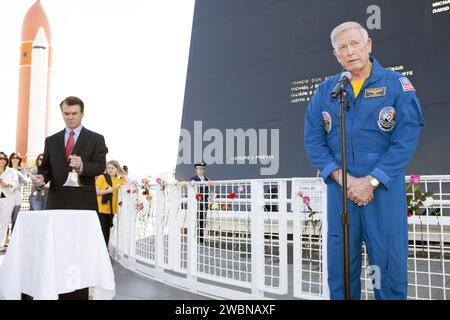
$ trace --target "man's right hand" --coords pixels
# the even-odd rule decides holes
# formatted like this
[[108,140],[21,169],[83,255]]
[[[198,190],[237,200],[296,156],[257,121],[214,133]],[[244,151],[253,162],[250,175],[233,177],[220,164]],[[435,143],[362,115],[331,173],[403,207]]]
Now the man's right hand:
[[31,176],[32,183],[34,187],[41,187],[45,185],[45,180],[43,176],[41,175],[33,175],[35,176]]
[[[338,169],[333,172],[332,172],[331,176],[342,189],[343,184],[342,177],[342,169]],[[349,188],[354,183],[356,178],[351,175],[348,172],[347,175],[347,188]]]
[[[373,194],[368,195],[368,197],[361,198],[359,187],[361,179],[359,179],[347,173],[347,184],[348,198],[356,204],[360,206],[366,205],[372,201],[374,197]],[[342,189],[342,169],[337,169],[332,173],[332,177]]]

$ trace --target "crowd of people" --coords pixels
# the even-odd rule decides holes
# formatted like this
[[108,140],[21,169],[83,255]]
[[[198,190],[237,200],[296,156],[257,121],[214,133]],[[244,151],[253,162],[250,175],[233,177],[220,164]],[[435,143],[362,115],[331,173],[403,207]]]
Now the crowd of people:
[[[29,206],[30,210],[46,210],[46,203],[50,182],[41,187],[32,186],[32,177],[38,174],[38,169],[43,160],[44,154],[39,154],[36,158],[34,164],[29,170],[23,166],[21,153],[14,152],[9,155],[2,151],[0,153],[0,236],[1,252],[6,252],[11,235],[12,236],[15,224],[23,203],[22,194],[22,186],[31,186],[31,194],[29,200]],[[118,211],[118,190],[121,185],[131,182],[128,177],[127,166],[121,166],[117,160],[112,160],[107,163],[105,173],[96,177],[95,181],[98,206],[98,214],[101,227],[107,246],[109,239],[110,229],[113,225],[113,217]]]

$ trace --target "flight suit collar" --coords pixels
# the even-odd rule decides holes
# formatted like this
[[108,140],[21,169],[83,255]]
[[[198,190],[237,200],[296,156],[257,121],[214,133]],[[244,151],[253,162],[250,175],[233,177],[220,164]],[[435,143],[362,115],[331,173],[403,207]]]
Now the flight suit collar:
[[[363,96],[359,98],[364,100],[365,89],[382,78],[385,71],[379,62],[371,55],[369,58],[372,64],[371,72],[369,76],[365,81],[362,86],[359,95]],[[349,84],[346,89],[347,93],[346,99],[346,103],[350,106],[356,103],[356,97],[355,99],[352,86]],[[339,98],[334,99],[330,97],[329,99],[331,100],[333,106],[332,111],[339,117],[340,113],[340,109]],[[364,108],[366,109],[361,111],[360,116],[364,118],[374,111],[368,108]],[[342,73],[347,71],[343,69],[336,78],[336,82],[340,78]],[[336,84],[334,82],[333,86]]]
[[[366,79],[361,88],[360,94],[363,93],[365,88],[369,85],[376,82],[382,78],[384,73],[384,69],[381,65],[374,57],[370,56],[369,59],[372,64],[371,71],[369,77]],[[347,93],[350,94],[353,100],[357,100],[356,99],[354,95],[353,89],[351,85],[348,85],[347,89]],[[347,71],[344,68],[339,75],[339,79],[340,78],[342,73]]]
[[[360,92],[358,98],[353,100],[357,105],[358,111],[356,115],[359,119],[362,122],[374,112],[378,109],[379,104],[385,100],[389,94],[387,84],[379,82],[383,77],[385,73],[385,69],[381,65],[374,57],[370,57],[372,64],[372,71],[369,77],[365,82],[362,87]],[[371,95],[379,93],[377,95],[370,97]]]

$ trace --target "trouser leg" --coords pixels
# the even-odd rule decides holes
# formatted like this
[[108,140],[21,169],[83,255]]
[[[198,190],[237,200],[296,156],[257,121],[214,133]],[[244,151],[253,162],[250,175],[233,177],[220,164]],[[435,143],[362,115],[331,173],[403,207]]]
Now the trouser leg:
[[[328,225],[327,250],[327,256],[328,284],[330,292],[330,299],[345,299],[344,284],[343,251],[343,228],[341,220],[342,214],[342,196],[341,191],[337,189],[334,185],[328,186],[328,215],[327,219]],[[361,267],[361,241],[360,218],[359,208],[348,200],[350,220],[349,229],[349,238],[350,280],[351,298],[359,301],[361,293],[361,285],[360,281]]]
[[20,212],[21,205],[15,205],[12,212],[12,221],[11,234],[14,229],[15,224],[18,216],[19,210]]
[[[407,278],[408,240],[408,233],[406,209],[402,208],[403,204],[399,201],[394,201],[392,195],[383,190],[376,190],[374,200],[364,208],[364,212],[362,218],[364,234],[364,238],[371,267],[371,277],[374,289],[375,298],[378,300],[406,300],[408,287]],[[392,204],[388,203],[393,200]]]
[[40,195],[33,195],[31,198],[31,210],[35,211],[36,210],[44,210],[45,206],[45,197],[44,197]]
[[9,220],[14,206],[14,202],[7,198],[4,198],[0,199],[0,243],[2,247],[3,247],[8,227]]
[[107,246],[108,246],[109,236],[109,226],[108,217],[106,217],[110,214],[98,213],[98,216],[99,218],[102,231],[106,245]]

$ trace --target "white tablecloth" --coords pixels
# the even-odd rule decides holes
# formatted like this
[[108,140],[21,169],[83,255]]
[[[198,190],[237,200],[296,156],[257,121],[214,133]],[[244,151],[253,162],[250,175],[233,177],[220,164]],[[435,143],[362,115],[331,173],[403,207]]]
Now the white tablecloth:
[[94,287],[93,299],[111,299],[115,294],[115,286],[114,275],[96,211],[78,210],[48,210],[41,211],[20,212],[16,222],[13,234],[0,271],[0,299],[21,299],[22,292],[32,296],[35,300],[44,299],[58,299],[58,294],[67,293],[81,288]]

